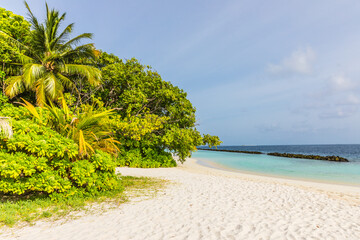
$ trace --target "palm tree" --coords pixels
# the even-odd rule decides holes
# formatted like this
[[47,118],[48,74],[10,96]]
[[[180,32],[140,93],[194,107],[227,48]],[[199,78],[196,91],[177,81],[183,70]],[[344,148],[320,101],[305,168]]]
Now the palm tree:
[[100,70],[92,66],[81,63],[94,59],[96,51],[92,43],[82,45],[78,45],[81,40],[86,39],[92,39],[92,33],[84,33],[74,38],[68,39],[73,29],[74,24],[69,24],[61,33],[59,28],[66,15],[65,13],[60,15],[58,11],[53,9],[51,11],[46,3],[46,18],[44,23],[39,23],[38,19],[34,16],[26,1],[25,3],[29,16],[29,20],[32,26],[32,30],[30,34],[30,44],[25,46],[19,42],[2,32],[0,35],[7,39],[19,48],[26,52],[20,55],[20,59],[22,66],[21,75],[8,78],[8,84],[5,91],[7,95],[11,98],[25,91],[35,91],[37,104],[39,106],[44,106],[47,98],[52,101],[56,100],[61,97],[65,88],[69,89],[74,88],[76,79],[82,77],[90,84],[95,86],[100,84],[101,74]]

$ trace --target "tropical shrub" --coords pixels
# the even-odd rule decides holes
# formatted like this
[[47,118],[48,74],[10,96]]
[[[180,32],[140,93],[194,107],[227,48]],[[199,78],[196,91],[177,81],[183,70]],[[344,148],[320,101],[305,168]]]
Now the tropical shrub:
[[118,166],[125,166],[141,168],[148,168],[169,167],[175,167],[176,163],[170,153],[163,151],[157,151],[151,148],[146,149],[146,150],[138,148],[134,148],[127,151],[123,151],[119,153],[118,160]]
[[60,193],[65,192],[71,188],[72,184],[70,180],[60,175],[59,172],[55,171],[49,166],[48,161],[45,157],[40,157],[40,158],[25,154],[27,153],[17,152],[12,154],[2,150],[0,153],[0,193],[9,194],[21,195],[25,193],[42,192],[50,194],[56,191]]
[[49,118],[46,114],[50,114],[48,110],[38,108],[35,110],[41,111],[41,118],[35,120],[25,107],[15,107],[4,99],[3,103],[0,107],[0,115],[12,117],[13,134],[12,138],[0,137],[0,193],[5,194],[19,195],[30,194],[47,194],[54,199],[59,199],[68,196],[79,195],[95,195],[102,191],[113,190],[122,191],[121,181],[115,173],[116,162],[112,156],[99,150],[95,150],[93,154],[85,159],[79,159],[79,147],[77,143],[47,126],[43,121]]
[[36,124],[29,120],[19,120],[17,121],[13,121],[13,126],[14,136],[11,138],[3,142],[4,147],[10,151],[14,152],[19,151],[24,152],[30,155],[34,155],[38,157],[45,157],[49,159],[60,158],[64,158],[75,159],[78,154],[78,146],[70,139],[63,137],[58,133],[47,127]]
[[13,122],[14,135],[11,139],[1,138],[0,143],[0,192],[6,194],[13,194],[18,195],[36,193],[45,193],[57,199],[61,197],[77,194],[96,194],[100,191],[104,191],[112,189],[121,189],[121,185],[120,181],[115,173],[115,162],[112,156],[106,153],[97,150],[89,159],[78,160],[78,146],[73,140],[63,137],[58,133],[47,127],[36,124],[28,120],[21,120]]
[[19,151],[11,153],[8,150],[0,149],[0,193],[5,194],[19,195],[39,193],[47,194],[52,198],[57,199],[77,194],[86,195],[88,194],[95,195],[100,191],[104,191],[116,189],[121,190],[122,188],[121,183],[115,172],[114,162],[111,156],[102,152],[96,152],[90,159],[72,162],[66,158],[57,158],[49,159],[45,157],[38,157]]
[[70,109],[68,107],[63,97],[62,100],[62,108],[57,107],[52,104],[43,108],[36,108],[30,103],[24,100],[25,104],[23,104],[35,121],[42,125],[47,126],[64,136],[73,140],[78,144],[79,150],[79,157],[84,158],[88,157],[98,149],[115,154],[118,150],[116,146],[117,141],[112,138],[112,132],[109,120],[109,116],[113,115],[113,111],[95,107],[94,105],[82,105],[74,112]]

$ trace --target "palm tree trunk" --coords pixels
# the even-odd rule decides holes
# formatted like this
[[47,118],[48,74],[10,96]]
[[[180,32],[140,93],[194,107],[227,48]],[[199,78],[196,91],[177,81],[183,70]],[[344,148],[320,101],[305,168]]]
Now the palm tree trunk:
[[11,138],[13,134],[12,125],[11,127],[10,119],[7,117],[0,117],[0,136],[8,138]]

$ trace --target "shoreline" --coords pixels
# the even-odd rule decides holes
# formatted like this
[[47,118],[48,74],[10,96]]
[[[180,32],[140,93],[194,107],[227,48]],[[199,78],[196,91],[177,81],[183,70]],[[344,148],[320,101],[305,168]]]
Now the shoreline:
[[196,159],[190,157],[184,164],[180,164],[174,168],[117,168],[117,172],[124,176],[139,176],[165,179],[169,181],[167,187],[159,191],[155,197],[143,199],[132,199],[126,203],[100,214],[86,214],[79,218],[65,222],[57,221],[53,222],[41,221],[37,222],[33,225],[21,228],[5,229],[0,229],[0,238],[6,240],[14,239],[23,240],[30,240],[34,239],[43,240],[69,240],[76,239],[80,240],[99,239],[115,240],[124,239],[147,239],[151,240],[166,239],[230,239],[360,239],[360,188],[337,185],[299,181],[234,172],[207,167],[200,165]]
[[293,179],[285,177],[262,174],[257,174],[253,172],[240,171],[234,171],[230,168],[224,167],[218,164],[212,162],[208,165],[214,165],[212,166],[205,166],[200,163],[202,161],[207,161],[202,159],[201,160],[194,158],[189,158],[182,166],[180,165],[177,167],[184,169],[185,171],[226,177],[235,178],[243,180],[263,183],[278,184],[286,186],[290,186],[303,189],[308,190],[313,192],[324,193],[333,198],[345,200],[356,204],[360,204],[360,186],[346,185],[326,182],[322,182],[307,180],[297,179]]
[[325,184],[352,187],[356,187],[360,189],[360,183],[356,184],[356,183],[341,182],[335,181],[325,180],[309,178],[293,177],[291,176],[279,175],[262,173],[253,171],[249,171],[240,169],[233,168],[214,162],[210,160],[202,159],[192,158],[195,159],[196,163],[197,164],[202,166],[224,171],[251,175],[280,179],[299,181],[304,182]]

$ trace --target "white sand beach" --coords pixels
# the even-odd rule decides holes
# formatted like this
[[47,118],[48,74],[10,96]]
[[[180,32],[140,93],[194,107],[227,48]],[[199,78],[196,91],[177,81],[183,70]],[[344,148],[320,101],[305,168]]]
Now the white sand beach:
[[139,169],[121,168],[117,170],[124,175],[156,177],[171,180],[170,184],[155,197],[141,201],[132,201],[102,214],[88,215],[64,223],[59,221],[52,222],[40,221],[34,225],[21,228],[3,229],[0,239],[18,239],[57,240],[75,239],[79,240],[104,239],[108,240],[117,239],[137,239],[141,240],[156,239],[294,239],[360,239],[360,188],[298,181],[229,172],[205,167],[198,165],[194,159],[190,159],[183,165],[176,168],[166,169]]

